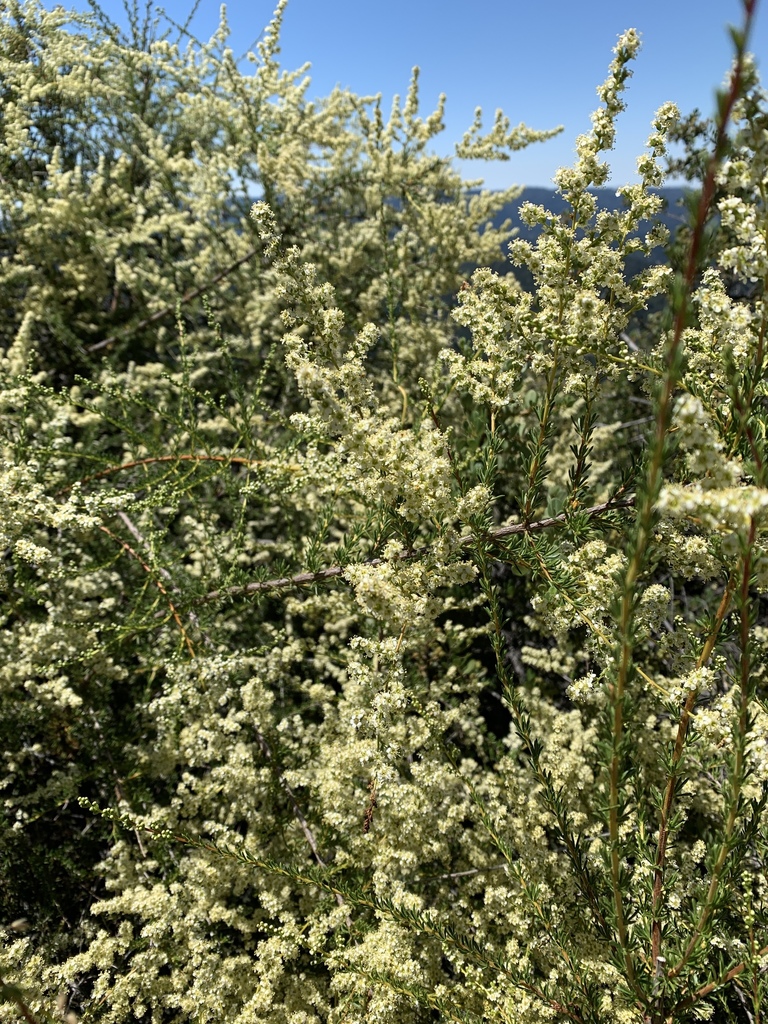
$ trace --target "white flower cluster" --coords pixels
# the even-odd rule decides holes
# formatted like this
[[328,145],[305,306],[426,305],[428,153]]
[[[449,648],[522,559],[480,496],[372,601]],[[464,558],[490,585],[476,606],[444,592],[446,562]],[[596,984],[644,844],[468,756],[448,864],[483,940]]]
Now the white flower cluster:
[[73,488],[64,501],[56,500],[36,478],[37,466],[31,462],[22,467],[0,459],[0,548],[12,550],[19,558],[42,569],[60,560],[49,531],[55,531],[54,535],[64,531],[82,534],[93,530],[102,520],[103,516],[126,504],[126,495],[94,497],[83,495],[78,488]]
[[[698,695],[705,694],[710,691],[715,682],[715,674],[711,668],[705,667],[700,667],[695,669],[684,679],[671,680],[671,685],[665,695],[665,699],[673,710],[677,711],[691,693]],[[697,713],[697,727],[700,731],[704,728],[700,718],[702,712],[700,709]]]
[[693,395],[682,395],[676,405],[674,415],[674,427],[678,443],[685,453],[686,468],[691,477],[705,489],[734,487],[741,481],[742,469],[739,461],[726,457],[723,443],[719,439],[711,418],[706,412],[700,399]]
[[768,489],[754,486],[710,488],[697,484],[684,485],[670,484],[665,486],[660,496],[657,508],[671,518],[684,519],[700,523],[707,530],[726,533],[730,532],[746,534],[753,521],[763,526],[768,508]]
[[569,371],[572,380],[583,378],[586,358],[596,360],[601,371],[615,376],[618,367],[629,362],[622,336],[631,314],[668,286],[671,270],[656,263],[629,280],[624,272],[626,258],[633,253],[648,253],[665,238],[654,228],[639,238],[639,226],[660,211],[662,199],[650,189],[661,184],[660,158],[665,154],[665,137],[679,116],[673,104],[666,104],[657,114],[644,163],[642,184],[618,190],[627,204],[624,212],[596,211],[596,196],[590,189],[605,183],[609,166],[598,157],[613,146],[616,118],[625,105],[621,94],[630,71],[626,68],[640,46],[636,32],[630,31],[619,39],[608,79],[597,92],[605,104],[592,115],[593,130],[577,140],[578,159],[574,168],[560,169],[554,180],[570,208],[562,218],[528,202],[519,213],[525,224],[543,228],[535,243],[514,239],[509,246],[512,263],[529,269],[536,285],[535,298],[512,281],[485,270],[476,271],[470,286],[459,293],[455,319],[472,332],[472,349],[468,354],[451,351],[443,353],[453,384],[476,400],[500,409],[522,400],[520,381],[527,369],[544,375],[560,364]]
[[452,314],[456,322],[472,331],[472,352],[466,356],[452,349],[441,352],[451,379],[477,403],[501,409],[513,400],[525,361],[525,349],[523,345],[514,346],[514,340],[524,337],[524,320],[532,299],[525,293],[512,275],[502,277],[487,268],[474,271],[471,287],[459,292],[458,298],[459,304]]
[[395,635],[410,628],[418,630],[433,620],[444,605],[436,592],[441,588],[462,585],[474,579],[477,571],[475,566],[466,561],[441,562],[432,557],[415,560],[401,558],[403,553],[397,543],[390,543],[385,551],[383,563],[378,565],[361,564],[347,566],[345,576],[354,587],[357,600],[366,613],[385,624]]

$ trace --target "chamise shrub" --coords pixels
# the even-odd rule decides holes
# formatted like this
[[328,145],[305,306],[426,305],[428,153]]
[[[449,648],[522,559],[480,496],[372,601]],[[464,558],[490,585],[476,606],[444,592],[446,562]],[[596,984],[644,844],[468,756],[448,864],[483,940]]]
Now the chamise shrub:
[[[0,15],[0,388],[2,581],[0,901],[7,926],[0,959],[2,1021],[416,1024],[433,1020],[506,1024],[660,1024],[709,1020],[756,1024],[766,1016],[766,804],[768,783],[765,306],[768,253],[766,102],[747,43],[755,2],[748,0],[705,156],[694,121],[662,106],[619,213],[596,207],[639,38],[622,35],[574,165],[557,173],[565,217],[527,203],[520,216],[540,232],[506,251],[535,287],[490,270],[509,234],[493,217],[516,194],[479,192],[429,147],[442,128],[442,109],[420,116],[417,75],[386,117],[380,99],[340,92],[310,103],[305,69],[284,73],[277,60],[283,0],[243,74],[222,27],[205,45],[132,12],[128,37],[106,19],[10,0]],[[630,278],[626,262],[669,241],[657,223],[668,139],[684,137],[702,180],[690,230],[671,255]],[[511,125],[500,112],[487,133],[479,113],[456,155],[497,159],[553,133]],[[637,324],[652,302],[665,312]]]

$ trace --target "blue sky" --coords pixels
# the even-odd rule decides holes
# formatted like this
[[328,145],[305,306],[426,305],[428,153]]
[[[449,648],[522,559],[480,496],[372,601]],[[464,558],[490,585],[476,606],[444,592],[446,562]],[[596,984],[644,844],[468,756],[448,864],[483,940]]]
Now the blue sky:
[[[564,124],[563,135],[515,155],[507,163],[461,164],[465,177],[483,177],[488,187],[499,188],[514,184],[548,186],[557,167],[572,162],[576,135],[589,129],[589,114],[598,103],[594,89],[604,80],[617,36],[630,26],[641,32],[643,44],[627,93],[628,110],[621,116],[616,147],[611,157],[613,187],[635,179],[635,157],[642,152],[654,111],[666,100],[675,100],[685,113],[694,107],[712,113],[715,88],[721,84],[731,63],[732,45],[725,26],[741,22],[741,0],[468,0],[289,0],[284,22],[281,61],[289,70],[311,61],[310,97],[324,96],[337,84],[361,94],[383,93],[385,110],[395,93],[405,94],[413,65],[420,65],[422,111],[431,112],[441,91],[447,93],[446,132],[435,141],[435,151],[447,155],[472,121],[475,107],[482,106],[488,127],[498,106],[517,124],[520,120],[538,129]],[[272,0],[234,0],[226,6],[233,48],[238,54],[250,48],[271,16]],[[767,0],[760,0],[751,46],[764,73],[768,52]],[[190,30],[205,39],[216,29],[219,13],[217,0],[201,0]],[[174,20],[183,21],[191,8],[191,0],[158,0]],[[101,0],[102,9],[119,23],[126,23],[122,0]],[[85,8],[85,0],[75,0],[74,6]]]

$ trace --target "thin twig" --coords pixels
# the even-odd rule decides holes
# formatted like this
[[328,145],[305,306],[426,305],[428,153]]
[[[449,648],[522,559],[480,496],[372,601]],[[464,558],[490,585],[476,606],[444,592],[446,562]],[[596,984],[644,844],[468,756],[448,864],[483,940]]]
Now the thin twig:
[[302,812],[294,793],[284,776],[283,772],[275,762],[270,745],[264,736],[259,730],[255,729],[257,741],[282,786],[288,795],[294,814],[298,820],[316,861],[321,868],[327,869],[327,864],[321,855],[314,835]]
[[[680,1011],[687,1009],[720,987],[724,986],[744,972],[748,965],[745,961],[730,969],[722,978],[703,986],[674,1006],[670,1014],[671,1019],[678,1017]],[[768,954],[768,944],[757,952],[756,958],[760,958]]]
[[740,698],[738,728],[734,741],[734,760],[731,787],[730,805],[724,825],[724,835],[717,859],[713,866],[709,885],[703,908],[683,954],[678,962],[668,973],[668,978],[672,979],[678,976],[686,965],[699,944],[709,920],[713,916],[722,874],[726,864],[739,811],[741,795],[746,775],[746,742],[750,688],[751,660],[749,656],[749,633],[750,627],[749,588],[753,567],[753,559],[756,530],[755,521],[752,517],[742,567],[739,596],[740,626]]
[[[212,601],[227,597],[233,597],[267,591],[317,583],[342,576],[347,567],[339,564],[314,572],[303,572],[288,576],[212,591],[198,599],[196,603]],[[509,536],[541,531],[566,522],[571,513],[561,514],[531,523],[518,523],[499,528],[488,533],[485,540],[497,541]],[[634,496],[616,501],[609,501],[581,510],[580,514],[596,516],[606,511],[632,507],[634,503]],[[421,557],[429,552],[429,546],[419,548],[403,550],[396,555],[394,560],[405,561]],[[462,547],[467,547],[479,539],[473,534],[468,534],[459,538],[458,544]],[[374,567],[385,564],[386,560],[382,558],[365,559],[361,564]]]
[[477,874],[508,869],[508,865],[506,864],[493,865],[483,868],[478,868],[430,876],[422,876],[421,881],[430,881],[451,880],[463,877],[473,876]]
[[[178,454],[146,457],[110,466],[96,473],[80,479],[76,482],[82,485],[133,468],[160,463],[179,462],[216,462],[234,465],[241,465],[261,467],[272,464],[270,460],[255,459],[244,457],[222,455],[196,454]],[[284,465],[279,465],[280,469],[289,470],[293,472],[299,471],[301,467],[297,464],[291,463]],[[56,493],[56,497],[71,491],[75,484],[70,484]]]
[[[695,702],[698,695],[698,690],[693,690],[688,693],[680,717],[662,805],[653,889],[652,958],[652,965],[656,965],[661,954],[661,927],[660,914],[663,889],[669,827],[674,799],[677,789],[679,767]],[[715,617],[715,621],[697,662],[697,670],[705,667],[711,656],[731,602],[737,579],[736,573],[731,573]]]
[[[117,514],[138,542],[143,546],[151,550],[150,546],[141,532],[135,524],[125,512],[121,510]],[[174,584],[173,578],[168,570],[163,567],[159,567],[158,572],[163,578],[169,582],[171,591],[178,594],[180,591],[179,587]],[[188,611],[188,618],[194,629],[199,629],[199,621],[197,616],[194,612]],[[202,632],[203,639],[208,647],[212,648],[215,646],[211,637],[207,633]]]
[[129,326],[102,341],[86,346],[86,352],[91,353],[103,349],[126,337],[131,335],[175,312],[178,306],[188,303],[225,278],[236,269],[262,250],[259,246],[250,249],[247,253],[232,263],[219,273],[202,285],[186,293],[177,301],[156,312],[133,326]]
[[35,1016],[22,998],[15,986],[9,985],[5,982],[2,976],[0,976],[0,991],[5,999],[14,1003],[28,1024],[40,1024],[39,1020]]
[[[273,756],[270,745],[260,730],[255,729],[256,737],[258,743],[271,766],[278,780],[288,796],[294,814],[300,826],[315,859],[317,863],[323,870],[327,870],[327,863],[321,855],[313,832],[303,813],[296,797],[282,770],[277,764]],[[345,906],[344,897],[336,891],[335,896],[336,901],[339,906]],[[346,919],[347,926],[351,930],[353,926],[352,918],[348,913]]]
[[190,655],[195,658],[195,652],[194,648],[177,610],[165,586],[156,576],[153,570],[135,550],[126,542],[105,526],[99,525],[98,529],[108,536],[118,544],[139,563],[152,580],[157,588],[166,599],[172,615],[181,633]]

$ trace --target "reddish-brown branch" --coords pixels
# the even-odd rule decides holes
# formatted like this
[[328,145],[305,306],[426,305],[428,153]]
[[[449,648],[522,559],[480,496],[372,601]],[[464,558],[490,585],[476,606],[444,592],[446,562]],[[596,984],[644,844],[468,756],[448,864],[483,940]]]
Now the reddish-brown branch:
[[[687,1009],[720,987],[724,986],[744,972],[748,965],[746,962],[741,962],[716,981],[711,982],[703,986],[674,1006],[670,1014],[671,1019],[676,1018],[680,1011]],[[768,954],[768,944],[757,952],[755,959],[758,959]]]
[[[294,575],[213,591],[197,600],[203,603],[229,597],[242,596],[255,593],[317,583],[342,576],[346,568],[340,564],[314,572],[302,572]],[[488,532],[486,538],[491,541],[497,541],[509,536],[541,531],[566,522],[569,514],[562,513],[530,524],[520,523],[507,526]],[[581,515],[594,516],[610,510],[632,507],[634,503],[634,496],[616,501],[609,501],[581,510]],[[425,547],[400,551],[396,558],[399,562],[421,557],[428,553],[429,548]],[[464,548],[477,541],[477,537],[471,533],[459,538],[458,544]],[[372,558],[359,563],[369,566],[376,566],[384,564],[385,560],[381,558]]]
[[[83,478],[77,482],[82,485],[123,471],[142,466],[163,463],[186,462],[216,462],[234,465],[262,466],[267,464],[267,460],[253,459],[244,457],[221,455],[195,454],[175,454],[169,455],[146,457],[107,467],[99,472]],[[71,484],[57,492],[57,496],[66,493],[75,485]],[[295,471],[300,467],[289,464],[283,468]]]
[[4,994],[6,999],[13,1002],[28,1024],[39,1024],[38,1020],[27,1005],[20,995],[16,994],[13,987],[8,985],[0,975],[0,988],[5,990]]
[[107,527],[99,525],[99,529],[113,540],[125,551],[138,562],[149,576],[156,587],[164,597],[170,609],[172,615],[181,633],[190,655],[195,658],[195,652],[194,648],[177,610],[166,588],[150,567],[131,545],[119,537]]
[[222,280],[240,266],[249,260],[260,251],[260,247],[254,247],[204,284],[186,293],[175,303],[169,305],[134,325],[130,326],[103,340],[86,347],[86,351],[90,353],[100,350],[162,319],[166,316],[176,311],[178,305],[184,305],[202,294],[208,289]]
[[[652,959],[652,965],[656,965],[661,953],[661,922],[659,918],[663,889],[669,826],[677,785],[677,772],[682,756],[691,716],[698,691],[690,691],[686,698],[678,725],[673,754],[662,805],[653,888]],[[701,669],[706,665],[710,658],[723,622],[727,613],[735,589],[737,576],[734,572],[730,577],[722,596],[711,632],[708,636],[697,663],[697,668]]]
[[740,584],[740,636],[741,650],[740,667],[741,671],[739,720],[732,780],[732,792],[728,814],[724,824],[724,835],[717,859],[713,867],[706,898],[701,913],[682,956],[675,966],[669,971],[667,977],[672,979],[678,976],[689,961],[699,944],[709,921],[713,914],[721,877],[728,856],[730,843],[734,832],[745,775],[745,751],[749,697],[750,660],[749,655],[749,586],[756,533],[756,523],[752,518],[742,568]]

